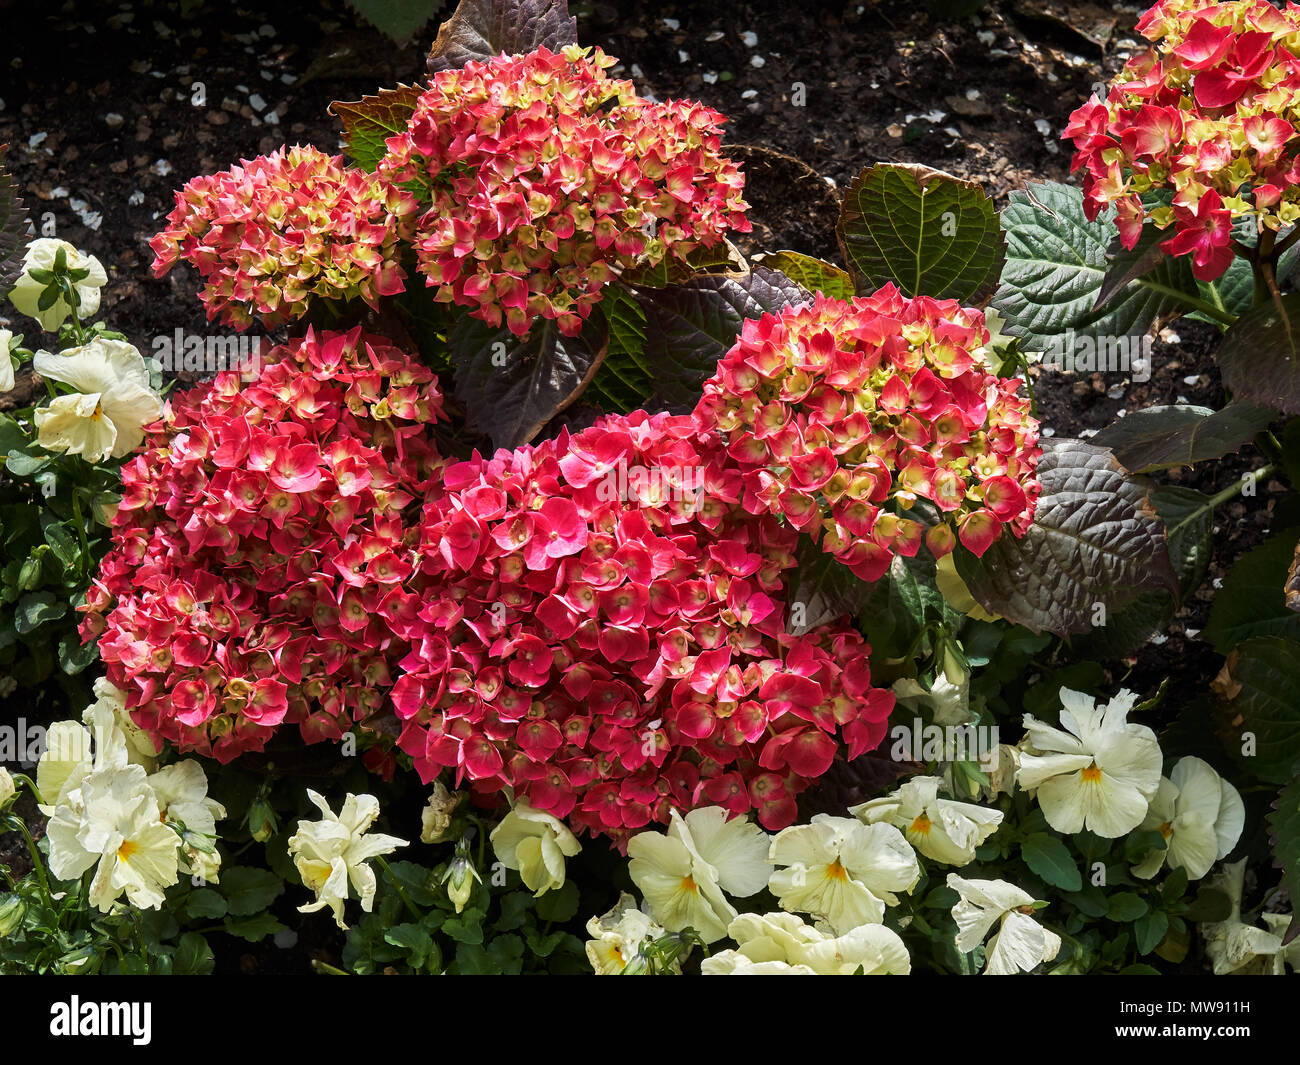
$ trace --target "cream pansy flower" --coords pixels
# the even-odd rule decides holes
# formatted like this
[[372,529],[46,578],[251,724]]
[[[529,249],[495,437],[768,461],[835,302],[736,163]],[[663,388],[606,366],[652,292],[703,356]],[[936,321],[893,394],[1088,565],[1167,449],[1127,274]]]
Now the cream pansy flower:
[[985,975],[1009,975],[1021,970],[1028,972],[1040,964],[1055,959],[1061,944],[1060,936],[1041,926],[1031,915],[1034,899],[1021,889],[1007,882],[995,880],[964,879],[949,873],[946,885],[958,893],[960,899],[951,911],[959,929],[955,940],[958,951],[969,953],[979,946],[995,924],[1000,922],[998,931],[987,943]]
[[10,348],[14,335],[10,329],[0,329],[0,393],[10,392],[15,387],[15,376],[13,364],[9,354]]
[[1061,728],[1055,728],[1026,713],[1017,782],[1020,787],[1034,794],[1050,826],[1060,833],[1071,834],[1086,828],[1104,838],[1117,838],[1139,827],[1159,787],[1162,759],[1154,731],[1146,726],[1128,723],[1126,717],[1137,696],[1124,690],[1103,707],[1095,707],[1092,697],[1062,688]]
[[367,832],[380,813],[379,801],[373,796],[348,794],[340,813],[336,815],[323,796],[308,788],[307,796],[323,815],[320,821],[299,820],[297,833],[288,842],[289,853],[305,886],[316,894],[317,901],[299,907],[300,912],[314,912],[329,906],[340,929],[346,929],[343,913],[349,881],[359,897],[363,911],[371,912],[378,879],[367,863],[371,859],[407,845],[407,841],[389,835]]
[[165,888],[177,882],[179,837],[162,821],[157,799],[141,766],[119,764],[93,770],[55,811],[46,829],[50,844],[49,870],[61,880],[76,880],[93,866],[97,866],[89,894],[90,902],[106,913],[124,892],[129,903],[140,908],[157,908],[163,904]]
[[33,364],[39,375],[71,385],[77,393],[58,396],[34,412],[38,444],[48,450],[82,455],[88,463],[125,456],[139,446],[144,439],[143,427],[161,417],[162,403],[150,386],[148,370],[139,351],[128,342],[101,338],[57,354],[44,351],[37,352]]
[[[632,896],[624,891],[614,906],[603,915],[591,918],[586,927],[590,939],[586,945],[587,957],[596,975],[621,975],[636,959],[641,947],[665,934],[665,930],[654,921],[650,914],[638,906]],[[680,972],[680,962],[674,961],[671,972]]]
[[913,777],[890,795],[850,808],[849,812],[866,824],[889,823],[901,830],[909,843],[924,856],[946,864],[961,866],[974,860],[976,848],[995,832],[1004,817],[1001,811],[937,797],[942,779],[936,777]]
[[116,727],[121,733],[125,744],[127,759],[130,763],[140,765],[150,773],[155,768],[158,750],[148,733],[134,722],[126,706],[126,694],[105,678],[101,677],[95,680],[93,689],[97,701],[83,714],[83,721],[89,722],[97,707],[102,706],[111,710]]
[[90,772],[129,764],[127,741],[118,724],[113,708],[102,701],[97,701],[84,711],[82,724],[70,720],[53,723],[46,732],[45,749],[37,765],[37,786],[45,803],[38,808],[47,816],[53,816],[56,808],[67,804]]
[[856,820],[819,814],[809,824],[787,827],[773,838],[769,854],[772,864],[783,867],[772,873],[769,885],[784,910],[814,914],[823,917],[835,932],[842,934],[862,925],[882,922],[886,905],[897,905],[896,892],[909,892],[921,875],[916,855],[900,831],[889,823],[864,824]]
[[1241,905],[1246,861],[1242,860],[1225,866],[1212,883],[1229,896],[1231,904],[1230,914],[1224,921],[1203,923],[1200,927],[1207,955],[1212,962],[1214,975],[1233,973],[1260,975],[1272,973],[1276,967],[1276,956],[1283,950],[1281,934],[1246,924],[1241,920]]
[[506,868],[519,871],[524,884],[538,897],[550,890],[562,887],[565,881],[565,859],[580,854],[581,846],[574,834],[557,818],[521,802],[513,807],[489,837],[496,855]]
[[898,933],[879,924],[865,924],[837,937],[806,924],[796,915],[789,913],[741,914],[728,927],[728,935],[737,942],[737,949],[718,952],[700,963],[703,975],[853,975],[861,970],[864,975],[907,975],[910,971],[910,957]]
[[107,282],[107,274],[97,257],[84,254],[68,242],[52,238],[40,238],[31,242],[25,254],[22,273],[9,295],[10,301],[20,312],[37,320],[46,332],[56,332],[72,312],[67,300],[62,294],[51,307],[43,310],[39,307],[40,296],[47,286],[31,276],[31,270],[50,270],[54,267],[59,249],[65,251],[65,263],[70,270],[89,270],[89,276],[72,284],[80,300],[76,315],[83,323],[96,314],[100,305],[100,290]]
[[0,807],[8,802],[16,793],[16,787],[12,777],[8,770],[0,766]]
[[212,847],[217,835],[215,821],[226,817],[226,810],[220,803],[208,796],[208,781],[201,764],[191,758],[168,766],[150,776],[148,782],[155,792],[162,819],[182,826],[180,865],[183,872],[199,876],[212,883],[219,882],[220,856]]
[[684,818],[674,809],[667,834],[640,832],[628,844],[629,873],[645,899],[653,916],[667,930],[675,933],[692,926],[708,944],[725,937],[727,927],[737,914],[723,892],[739,897],[751,896],[766,886],[771,868],[767,860],[768,836],[743,817],[731,818],[721,806],[692,810]]
[[1181,759],[1174,767],[1169,778],[1163,778],[1140,829],[1159,831],[1167,842],[1167,849],[1150,851],[1132,870],[1134,875],[1146,879],[1152,878],[1167,861],[1171,869],[1184,868],[1189,878],[1195,880],[1205,876],[1216,861],[1226,857],[1241,836],[1245,817],[1244,805],[1236,789],[1203,760],[1189,756]]

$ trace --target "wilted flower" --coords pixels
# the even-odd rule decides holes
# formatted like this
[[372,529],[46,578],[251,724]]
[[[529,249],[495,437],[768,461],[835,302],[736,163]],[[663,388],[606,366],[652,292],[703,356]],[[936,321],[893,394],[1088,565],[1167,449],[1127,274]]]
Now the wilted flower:
[[562,887],[565,881],[565,859],[580,854],[581,845],[571,831],[558,819],[521,802],[516,804],[489,836],[495,853],[506,868],[519,871],[524,883],[537,897],[550,890]]
[[1230,913],[1223,921],[1202,923],[1200,927],[1207,957],[1211,960],[1215,976],[1231,973],[1250,974],[1270,974],[1277,966],[1277,956],[1283,949],[1281,932],[1268,931],[1242,921],[1241,908],[1246,859],[1225,865],[1211,883],[1230,898]]
[[1133,875],[1146,879],[1153,877],[1166,862],[1171,869],[1184,868],[1192,880],[1205,876],[1216,861],[1226,857],[1240,837],[1244,825],[1245,809],[1238,791],[1203,760],[1189,756],[1181,759],[1174,767],[1169,778],[1162,778],[1141,829],[1159,831],[1167,843],[1166,848],[1153,850],[1132,869]]
[[[586,927],[590,939],[586,945],[587,957],[596,975],[619,975],[636,959],[642,946],[662,936],[665,932],[646,911],[638,907],[633,897],[624,891],[614,906],[602,916],[591,918]],[[674,962],[673,971],[680,972],[680,963]]]
[[907,841],[924,856],[949,865],[962,866],[974,860],[976,848],[995,832],[1003,819],[1002,811],[937,797],[942,781],[937,777],[913,777],[891,794],[851,808],[849,812],[867,824],[886,822],[903,831]]
[[961,896],[951,913],[959,928],[955,946],[963,953],[969,953],[979,946],[995,923],[1000,923],[998,932],[987,943],[985,975],[1009,975],[1021,970],[1028,972],[1040,964],[1055,959],[1062,942],[1057,934],[1043,927],[1031,916],[1034,899],[1024,891],[1005,881],[966,879],[949,873],[946,884]]
[[837,937],[805,924],[798,916],[788,913],[761,914],[740,914],[729,926],[728,935],[737,942],[737,949],[716,953],[700,963],[703,975],[792,975],[907,975],[911,968],[909,954],[898,933],[880,924],[864,924]]
[[309,788],[306,794],[323,815],[320,821],[299,820],[297,833],[288,840],[288,849],[304,885],[316,894],[317,901],[299,907],[300,912],[314,912],[329,906],[340,929],[347,927],[342,919],[349,881],[360,899],[363,911],[371,912],[378,881],[367,861],[407,845],[407,841],[389,835],[367,832],[380,813],[379,801],[373,796],[348,794],[339,815],[334,814],[324,797]]
[[1160,785],[1162,760],[1155,734],[1148,726],[1127,723],[1127,714],[1137,699],[1132,692],[1122,691],[1106,705],[1097,708],[1092,697],[1062,687],[1061,729],[1046,724],[1027,714],[1023,717],[1027,733],[1021,743],[1020,765],[1016,779],[1020,787],[1034,794],[1050,826],[1060,833],[1071,834],[1086,828],[1107,839],[1122,836],[1140,826]]
[[450,829],[453,814],[462,797],[460,793],[450,793],[441,781],[435,780],[432,791],[422,814],[422,824],[421,841],[427,844],[436,844],[445,840]]
[[40,297],[49,284],[31,276],[33,271],[48,271],[54,268],[59,251],[63,250],[68,270],[88,270],[88,276],[72,283],[79,301],[76,310],[78,319],[84,322],[98,311],[100,303],[100,290],[107,282],[107,274],[97,258],[82,253],[68,242],[52,238],[38,238],[29,245],[25,254],[22,273],[8,297],[18,311],[37,320],[46,332],[56,332],[73,310],[62,293],[50,307],[43,310],[39,307]]
[[162,402],[150,386],[149,374],[140,352],[128,342],[97,337],[84,345],[55,354],[44,351],[36,352],[33,366],[44,377],[63,382],[79,390],[75,393],[57,396],[33,413],[39,445],[47,450],[78,454],[91,463],[125,456],[142,444],[145,426],[157,420],[162,412]]
[[149,777],[148,782],[154,791],[164,820],[176,824],[181,834],[181,871],[215,883],[219,881],[220,857],[213,845],[217,835],[215,821],[226,816],[225,807],[207,795],[208,783],[203,767],[192,758],[167,766]]
[[921,875],[915,853],[900,831],[891,824],[864,824],[856,820],[819,814],[807,825],[791,826],[772,838],[769,859],[779,867],[770,877],[770,889],[785,910],[803,912],[821,916],[838,935],[863,925],[882,922],[886,905],[898,904],[897,892],[909,892]]

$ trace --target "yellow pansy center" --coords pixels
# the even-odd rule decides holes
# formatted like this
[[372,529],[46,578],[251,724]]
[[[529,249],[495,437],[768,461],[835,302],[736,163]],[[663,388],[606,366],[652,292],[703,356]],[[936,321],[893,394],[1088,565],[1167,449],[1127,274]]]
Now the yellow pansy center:
[[125,862],[129,860],[139,849],[138,845],[134,842],[130,840],[124,840],[118,849],[117,854],[119,860]]
[[688,875],[683,877],[681,882],[683,890],[687,891],[693,894],[698,894],[698,889],[696,884],[692,877]]
[[1098,783],[1103,775],[1101,770],[1094,761],[1093,763],[1081,771],[1081,776],[1083,781],[1089,783]]
[[1167,840],[1172,836],[1173,832],[1172,826],[1170,822],[1165,822],[1159,826],[1159,831],[1163,838]]
[[828,878],[836,880],[845,881],[849,879],[847,871],[837,859],[827,866],[826,871]]
[[910,832],[923,835],[928,835],[932,827],[932,823],[926,814],[922,812],[912,823],[909,830]]

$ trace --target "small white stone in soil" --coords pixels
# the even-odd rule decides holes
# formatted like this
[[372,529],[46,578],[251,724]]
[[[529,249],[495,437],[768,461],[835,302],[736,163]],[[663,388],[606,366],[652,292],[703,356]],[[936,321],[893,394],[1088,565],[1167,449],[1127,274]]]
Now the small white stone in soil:
[[138,206],[144,202],[144,195],[142,191],[138,189],[132,192],[128,199],[128,205],[133,206]]
[[751,31],[744,31],[741,35],[742,43],[748,48],[753,48],[757,45],[758,39],[757,34]]
[[689,61],[689,53],[679,49],[677,53],[678,57],[679,63],[685,63]]
[[754,89],[747,89],[741,93],[741,98],[746,100],[755,99],[758,95],[758,91]]
[[1051,123],[1044,119],[1035,119],[1034,125],[1038,132],[1045,137],[1050,137],[1053,131]]
[[297,944],[299,937],[297,932],[292,929],[285,928],[274,934],[273,941],[277,948],[284,950],[290,949]]
[[724,32],[715,30],[708,34],[704,39],[706,42],[711,43],[718,41],[724,38],[725,34]]
[[159,158],[153,165],[152,170],[159,176],[165,176],[173,171],[173,169],[170,163],[164,158]]
[[254,93],[249,98],[248,104],[256,111],[260,112],[264,110],[266,106],[266,102],[260,94]]
[[766,61],[761,55],[752,55],[750,62],[752,67],[760,68],[765,65]]
[[42,131],[31,135],[28,140],[28,144],[29,148],[37,148],[49,137],[47,132]]
[[663,18],[663,23],[670,31],[675,31],[680,29],[680,20],[668,18]]
[[1201,375],[1190,375],[1183,378],[1184,383],[1190,386],[1197,386],[1201,381]]
[[701,75],[702,81],[706,84],[715,84],[718,80],[718,75],[713,72],[707,72]]
[[280,74],[280,80],[283,84],[290,85],[294,84],[298,80],[296,75],[289,73]]

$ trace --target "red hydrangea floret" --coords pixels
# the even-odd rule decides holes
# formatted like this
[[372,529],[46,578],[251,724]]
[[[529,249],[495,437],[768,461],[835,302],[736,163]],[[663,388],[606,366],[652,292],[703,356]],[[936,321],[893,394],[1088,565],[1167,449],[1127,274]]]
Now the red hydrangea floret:
[[380,173],[422,186],[432,205],[419,218],[415,240],[420,266],[439,301],[470,307],[475,317],[522,335],[536,317],[555,319],[562,333],[576,335],[598,301],[604,285],[626,268],[655,266],[717,244],[729,228],[748,232],[741,171],[719,151],[722,114],[694,102],[638,99],[631,82],[610,79],[605,71],[616,62],[597,49],[570,47],[557,54],[543,48],[524,56],[502,56],[438,73],[420,99],[406,131],[390,139]]
[[1191,256],[1195,276],[1205,281],[1220,277],[1233,259],[1233,221],[1248,218],[1256,231],[1276,232],[1300,220],[1300,9],[1289,3],[1284,10],[1262,0],[1216,3],[1205,0],[1166,0],[1147,11],[1136,27],[1154,46],[1131,58],[1102,101],[1094,97],[1074,112],[1064,134],[1076,147],[1072,170],[1084,170],[1084,207],[1091,220],[1112,206],[1125,248],[1137,247],[1145,221],[1173,234],[1161,242],[1169,254]]
[[880,743],[894,696],[871,686],[866,644],[848,624],[797,637],[786,632],[783,575],[793,564],[797,533],[770,517],[747,515],[739,505],[743,482],[716,435],[702,433],[691,417],[637,414],[608,418],[582,433],[449,466],[425,508],[420,550],[430,586],[392,697],[405,726],[398,741],[426,782],[450,766],[478,792],[495,793],[509,786],[534,806],[616,840],[677,808],[720,803],[737,814],[756,809],[759,822],[776,830],[796,817],[794,796],[825,771],[843,744],[850,758]]
[[195,177],[179,191],[166,228],[151,240],[154,276],[161,277],[182,259],[194,266],[206,283],[199,294],[209,317],[241,330],[248,327],[259,314],[269,328],[305,315],[312,297],[343,300],[359,297],[374,308],[379,298],[404,291],[400,240],[409,236],[417,209],[416,197],[386,180],[312,148],[295,146],[249,161],[218,174]]
[[248,384],[234,371],[172,399],[161,421],[150,428],[144,451],[123,468],[123,498],[114,520],[113,545],[87,595],[82,636],[97,637],[109,680],[125,691],[134,719],[154,737],[226,762],[245,750],[260,750],[281,725],[296,724],[307,743],[333,739],[387,707],[387,687],[423,601],[404,583],[415,570],[416,524],[403,516],[418,505],[442,466],[429,433],[443,401],[432,373],[381,339],[356,330],[346,333],[309,333],[272,351],[260,375]]
[[1016,378],[999,378],[989,371],[984,352],[990,338],[981,313],[950,301],[903,297],[892,284],[867,297],[846,301],[823,298],[745,323],[738,342],[719,363],[695,412],[702,427],[719,431],[743,475],[742,504],[750,513],[777,515],[821,541],[823,548],[868,582],[882,576],[895,555],[915,556],[923,541],[937,558],[950,552],[958,540],[981,556],[1006,528],[1019,537],[1029,526],[1041,487],[1036,475],[1039,430]]

